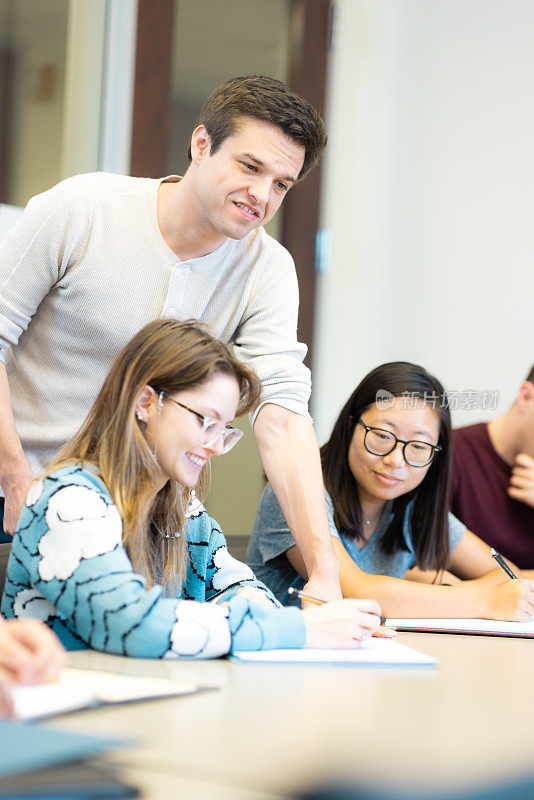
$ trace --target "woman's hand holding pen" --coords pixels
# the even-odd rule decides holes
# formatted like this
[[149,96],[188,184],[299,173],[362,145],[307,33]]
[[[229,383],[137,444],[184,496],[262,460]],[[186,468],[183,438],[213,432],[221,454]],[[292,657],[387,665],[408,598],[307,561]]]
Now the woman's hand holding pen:
[[[347,599],[306,609],[303,613],[306,625],[306,646],[317,648],[342,648],[347,649],[359,647],[361,641],[372,636],[380,628],[381,612],[380,607],[375,600],[365,600]],[[396,632],[382,634],[391,638]]]
[[516,579],[514,580],[507,580],[486,590],[488,594],[488,613],[481,615],[489,619],[523,622],[530,620],[534,615],[534,581]]

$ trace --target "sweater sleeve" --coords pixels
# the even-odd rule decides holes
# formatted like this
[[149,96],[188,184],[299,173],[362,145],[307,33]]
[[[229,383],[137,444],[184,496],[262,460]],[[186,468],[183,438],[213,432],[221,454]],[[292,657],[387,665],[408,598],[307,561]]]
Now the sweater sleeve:
[[[159,584],[146,591],[144,578],[136,573],[122,545],[122,521],[114,504],[95,488],[77,484],[53,486],[53,475],[32,489],[20,519],[18,533],[14,543],[14,567],[8,573],[7,591],[12,595],[12,616],[38,616],[60,632],[56,623],[63,622],[67,629],[90,647],[101,651],[138,657],[174,658],[179,656],[204,658],[222,655],[231,649],[227,609],[217,605],[164,597]],[[16,562],[24,566],[29,578],[29,586],[20,589],[21,581],[13,580]]]
[[69,266],[79,260],[83,254],[91,221],[92,209],[92,196],[76,194],[77,179],[73,178],[63,182],[30,200],[21,218],[9,231],[0,244],[0,359],[5,360],[1,351],[17,343],[21,334],[28,326],[43,297],[60,281]]
[[[282,608],[270,590],[256,578],[250,567],[232,557],[228,551],[225,539],[217,523],[205,513],[201,515],[204,524],[208,524],[210,529],[206,578],[206,597],[218,603],[228,602],[231,643],[231,650],[256,650],[276,648],[299,648],[305,645],[305,632],[304,619],[300,610],[295,608]],[[240,588],[252,588],[261,592],[274,607],[270,607],[250,596],[239,595]]]
[[[299,619],[277,618],[281,609],[268,609],[239,597],[233,598],[228,605],[164,597],[159,584],[146,591],[144,578],[135,572],[122,544],[122,521],[116,508],[107,495],[94,486],[72,483],[50,476],[32,488],[20,519],[17,536],[14,543],[13,568],[9,568],[6,592],[10,597],[9,610],[12,617],[35,616],[57,628],[57,622],[90,647],[101,651],[138,657],[174,658],[178,657],[201,658],[215,657],[228,653],[236,639],[240,648],[275,647],[304,644],[304,623]],[[28,577],[27,585],[19,577],[25,573]],[[17,576],[17,564],[24,569]]]
[[247,309],[234,338],[234,353],[237,358],[245,362],[255,370],[262,383],[262,395],[260,404],[251,417],[253,423],[262,404],[273,403],[308,417],[308,404],[311,388],[310,370],[302,363],[308,347],[297,340],[297,325],[299,301],[298,284],[293,260],[287,250],[269,238],[269,245],[259,259]]
[[196,499],[193,504],[193,510],[188,510],[189,538],[193,548],[199,545],[207,545],[204,579],[205,583],[205,600],[218,602],[230,600],[240,589],[245,587],[258,589],[273,606],[279,607],[280,605],[270,590],[261,582],[257,579],[250,567],[236,559],[229,553],[225,538],[217,522],[209,516],[202,505]]

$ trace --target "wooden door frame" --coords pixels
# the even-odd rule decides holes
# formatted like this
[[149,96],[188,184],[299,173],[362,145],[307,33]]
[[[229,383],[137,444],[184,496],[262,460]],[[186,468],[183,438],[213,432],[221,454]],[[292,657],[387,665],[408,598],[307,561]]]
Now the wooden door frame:
[[175,0],[138,0],[138,20],[131,149],[130,175],[141,177],[163,177],[166,171],[168,149],[170,130],[172,49],[173,23],[175,7]]
[[13,90],[15,59],[13,54],[10,50],[0,48],[0,203],[10,203],[10,159],[12,139],[13,99]]
[[[292,189],[285,200],[282,233],[282,242],[291,254],[295,262],[299,285],[300,298],[298,339],[308,345],[307,365],[311,367],[314,331],[316,276],[316,238],[319,227],[321,188],[321,166],[312,170],[304,180]],[[292,44],[289,81],[290,87],[303,96],[324,116],[327,61],[330,34],[331,18],[330,0],[293,0]]]

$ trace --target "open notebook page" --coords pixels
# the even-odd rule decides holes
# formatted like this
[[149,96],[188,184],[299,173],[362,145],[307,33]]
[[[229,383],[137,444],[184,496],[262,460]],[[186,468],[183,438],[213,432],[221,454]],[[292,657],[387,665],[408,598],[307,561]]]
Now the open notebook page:
[[407,646],[391,640],[374,637],[363,642],[359,648],[349,650],[341,649],[317,649],[313,648],[268,650],[247,652],[239,651],[233,654],[234,660],[241,662],[272,663],[281,663],[337,665],[390,666],[434,666],[438,663],[436,659]]
[[119,703],[193,693],[201,688],[194,684],[163,678],[139,677],[99,671],[76,669],[63,669],[57,681],[31,686],[16,686],[13,690],[16,717],[20,719],[32,719],[110,703]]

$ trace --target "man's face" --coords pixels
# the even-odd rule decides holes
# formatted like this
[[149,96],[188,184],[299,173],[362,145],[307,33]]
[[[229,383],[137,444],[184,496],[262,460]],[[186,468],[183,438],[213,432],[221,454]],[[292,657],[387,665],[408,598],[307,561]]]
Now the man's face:
[[264,225],[273,217],[291,186],[296,182],[304,161],[305,149],[286,136],[277,126],[244,116],[239,122],[236,132],[225,140],[213,155],[210,151],[210,139],[204,127],[200,125],[193,134],[192,143],[193,162],[197,168],[193,177],[203,226],[233,239],[241,239],[254,229]]

